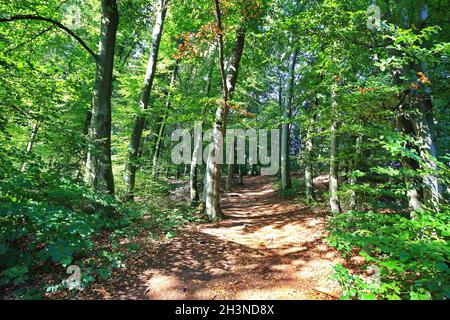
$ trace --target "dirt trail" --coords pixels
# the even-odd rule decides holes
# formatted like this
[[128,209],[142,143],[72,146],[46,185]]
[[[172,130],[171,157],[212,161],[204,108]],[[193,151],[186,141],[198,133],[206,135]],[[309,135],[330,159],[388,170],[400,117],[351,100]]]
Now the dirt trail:
[[339,287],[328,278],[332,271],[332,265],[340,261],[339,254],[323,242],[326,236],[326,217],[324,213],[312,212],[307,208],[280,198],[272,187],[274,180],[266,177],[254,177],[246,179],[245,186],[236,186],[233,193],[224,195],[223,206],[227,219],[215,224],[192,225],[179,232],[179,236],[162,245],[135,271],[129,270],[127,277],[129,281],[122,281],[114,286],[121,289],[110,293],[106,292],[102,294],[103,298],[136,299],[328,299],[339,294]]

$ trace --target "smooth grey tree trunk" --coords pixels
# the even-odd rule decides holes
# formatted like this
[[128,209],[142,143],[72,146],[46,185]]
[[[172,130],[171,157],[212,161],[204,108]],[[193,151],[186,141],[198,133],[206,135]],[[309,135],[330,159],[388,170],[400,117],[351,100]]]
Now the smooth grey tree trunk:
[[119,15],[116,0],[101,0],[101,6],[102,10],[101,15],[101,24],[99,46],[99,52],[97,57],[96,72],[94,87],[92,117],[89,132],[89,145],[86,159],[85,174],[85,182],[99,191],[105,191],[114,195],[114,180],[112,168],[111,151],[111,109],[112,81],[116,36],[119,19]]
[[330,147],[330,164],[329,185],[330,201],[331,213],[340,213],[341,211],[340,200],[338,194],[338,181],[337,158],[338,139],[337,134],[338,123],[337,110],[337,105],[336,96],[337,84],[336,79],[333,79],[331,98],[332,99],[331,103],[332,121],[330,131],[331,136]]
[[[219,0],[214,0],[215,5],[218,33],[217,33],[219,48],[219,60],[222,79],[223,101],[217,109],[215,117],[215,123],[213,129],[212,145],[214,149],[214,155],[223,152],[221,137],[225,136],[228,111],[228,100],[230,95],[234,91],[237,80],[240,62],[244,48],[246,32],[242,27],[237,30],[236,41],[232,51],[231,61],[228,76],[225,67],[225,62],[224,47],[223,30],[220,5]],[[206,190],[205,213],[211,221],[217,220],[223,217],[220,200],[221,198],[221,165],[219,161],[215,161],[215,157],[210,156],[207,160],[206,183]]]
[[[199,192],[199,168],[200,164],[199,158],[200,158],[198,153],[202,152],[202,141],[194,141],[194,148],[192,157],[193,161],[191,162],[190,175],[190,189],[191,203],[193,206],[197,205],[200,199]],[[212,78],[214,67],[215,54],[217,46],[213,45],[210,50],[211,52],[211,57],[210,66],[208,72],[206,86],[205,91],[207,97],[210,97],[212,86]],[[202,202],[205,202],[206,196],[206,172],[203,184]]]
[[306,195],[306,199],[309,204],[315,201],[315,197],[313,179],[313,167],[312,163],[313,139],[312,134],[313,129],[314,119],[311,119],[311,122],[308,127],[305,139],[305,170],[304,177],[305,175]]
[[[282,91],[283,83],[281,75],[279,78],[278,93],[278,108],[281,115],[283,115],[283,102],[282,96],[283,92]],[[279,168],[277,177],[280,182],[281,180],[281,168],[280,170]],[[279,134],[279,146],[283,145],[282,144],[282,134]],[[281,122],[278,126],[279,132],[282,133],[282,124]],[[280,151],[279,156],[279,162],[281,165],[281,160],[282,154]]]
[[[152,35],[152,44],[145,77],[139,103],[142,111],[148,109],[151,94],[154,80],[156,74],[157,62],[164,25],[165,19],[167,12],[167,0],[160,0],[157,16]],[[145,116],[143,112],[141,112],[136,117],[128,149],[128,155],[125,173],[125,181],[127,188],[127,197],[132,199],[134,191],[138,157],[142,135],[145,124]]]
[[290,54],[289,65],[289,73],[286,84],[286,88],[285,107],[283,112],[283,116],[281,146],[281,182],[282,190],[288,189],[292,186],[290,174],[289,152],[290,130],[289,124],[292,111],[292,105],[293,91],[295,76],[295,67],[298,53],[298,49],[296,49]]

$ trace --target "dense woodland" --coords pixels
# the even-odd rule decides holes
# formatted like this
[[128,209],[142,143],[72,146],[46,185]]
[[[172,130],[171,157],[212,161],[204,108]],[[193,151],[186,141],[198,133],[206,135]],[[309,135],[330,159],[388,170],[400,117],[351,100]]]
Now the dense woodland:
[[[332,0],[8,0],[0,2],[0,293],[4,299],[75,298],[95,284],[105,283],[138,255],[146,255],[146,248],[134,239],[150,238],[159,241],[175,241],[186,225],[222,222],[229,218],[223,203],[228,194],[253,182],[264,166],[247,155],[247,164],[231,165],[216,163],[211,156],[201,163],[174,164],[171,158],[173,130],[182,128],[192,130],[200,122],[204,131],[212,128],[212,146],[218,146],[217,134],[232,129],[279,129],[280,167],[278,175],[267,177],[279,197],[300,204],[311,213],[326,211],[327,233],[324,243],[338,250],[346,262],[334,266],[333,278],[340,286],[339,299],[448,299],[450,292],[449,254],[450,138],[449,131],[450,29],[449,2],[438,0],[392,1]],[[67,290],[67,266],[80,265],[82,290]],[[365,276],[369,266],[377,266],[380,282],[367,282]],[[356,266],[348,262],[356,255],[364,260]],[[192,149],[193,154],[207,145],[206,141]],[[229,152],[218,147],[215,152]]]

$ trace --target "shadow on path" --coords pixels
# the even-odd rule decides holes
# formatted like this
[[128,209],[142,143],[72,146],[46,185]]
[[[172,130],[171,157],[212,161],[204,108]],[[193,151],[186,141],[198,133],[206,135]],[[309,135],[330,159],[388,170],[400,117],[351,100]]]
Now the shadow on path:
[[[312,212],[307,208],[285,199],[281,199],[273,188],[274,179],[266,177],[253,177],[246,179],[246,186],[236,186],[233,193],[225,194],[223,198],[223,209],[227,218],[218,223],[201,225],[191,225],[179,232],[179,236],[161,245],[141,262],[139,268],[128,273],[126,279],[113,286],[120,289],[103,294],[103,298],[130,299],[326,299],[339,294],[339,287],[328,278],[332,272],[332,266],[340,260],[339,254],[323,242],[326,236],[326,215],[322,212]],[[331,293],[326,295],[317,292]]]

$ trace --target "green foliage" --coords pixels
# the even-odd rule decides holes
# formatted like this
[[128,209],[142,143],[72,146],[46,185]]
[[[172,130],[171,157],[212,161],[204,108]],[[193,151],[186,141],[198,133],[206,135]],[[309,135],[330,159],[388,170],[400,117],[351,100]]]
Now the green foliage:
[[[332,219],[330,226],[331,233],[328,242],[342,252],[343,256],[349,259],[356,253],[364,257],[365,264],[352,272],[340,265],[336,267],[336,278],[344,288],[343,299],[439,299],[448,298],[450,294],[450,271],[448,265],[450,254],[450,245],[449,208],[445,207],[439,213],[429,212],[420,212],[413,220],[406,218],[399,214],[386,214],[371,212],[353,212],[337,216]],[[380,285],[371,283],[360,273],[369,266],[377,266],[380,271]]]
[[[410,221],[407,192],[411,187],[424,192],[424,177],[435,175],[443,189],[441,202],[448,204],[450,179],[449,158],[449,35],[448,13],[439,1],[377,1],[384,19],[379,30],[367,29],[367,8],[370,2],[361,0],[294,1],[284,0],[221,1],[226,57],[231,57],[237,29],[246,29],[245,47],[227,121],[229,128],[275,128],[281,124],[285,104],[288,52],[299,49],[293,93],[290,143],[292,172],[299,157],[301,171],[309,164],[316,177],[330,171],[330,126],[334,116],[337,120],[339,193],[343,210],[356,193],[358,210],[371,212],[356,212],[333,218],[330,242],[348,256],[356,247],[370,264],[382,267],[382,286],[378,287],[344,268],[337,266],[337,277],[345,288],[345,299],[446,298],[448,282],[448,219],[443,213],[419,213]],[[112,162],[116,188],[116,196],[100,194],[82,184],[95,68],[95,62],[73,37],[46,21],[22,20],[0,23],[0,275],[2,284],[18,287],[31,283],[36,274],[51,273],[65,279],[64,266],[75,263],[81,266],[83,288],[98,279],[105,280],[126,262],[129,253],[142,249],[135,240],[141,236],[174,238],[178,227],[187,223],[204,221],[188,204],[173,201],[169,196],[172,181],[168,179],[177,167],[170,162],[170,133],[176,128],[192,128],[195,121],[202,121],[205,130],[211,126],[222,91],[216,43],[214,4],[211,0],[170,1],[148,110],[142,110],[139,101],[152,38],[151,32],[159,0],[120,0],[118,4],[121,22],[118,29],[112,88]],[[69,1],[50,0],[46,1],[3,1],[0,5],[0,18],[31,14],[51,18],[66,25],[91,48],[98,48],[100,5],[99,0]],[[146,120],[139,159],[131,164],[138,166],[134,203],[124,201],[128,192],[123,178],[135,115],[143,115]],[[432,156],[424,150],[423,118],[431,115],[437,156]],[[292,198],[305,193],[303,179],[293,179],[291,189],[278,192],[283,197]],[[16,295],[24,299],[39,296],[39,292],[18,288]],[[304,151],[304,136],[312,136],[313,150],[308,156]],[[424,112],[420,103],[427,96],[432,98],[432,112]],[[400,115],[413,122],[408,132],[397,123]],[[48,291],[55,292],[68,286],[63,281],[49,286]],[[316,192],[318,202],[328,195],[321,185]],[[168,85],[175,65],[179,68],[172,87]],[[156,148],[159,131],[163,132],[161,150]],[[356,137],[362,137],[361,145],[356,146]],[[403,165],[410,160],[415,166]]]
[[278,180],[275,185],[275,187],[278,191],[278,193],[281,197],[286,198],[292,198],[297,197],[300,193],[301,191],[305,189],[305,185],[303,180],[301,179],[291,179],[291,188],[284,190],[282,190],[281,185],[281,180]]
[[[25,285],[35,280],[36,276],[50,272],[60,274],[63,279],[68,276],[62,270],[70,264],[76,264],[82,268],[82,289],[97,280],[105,280],[110,277],[114,269],[121,268],[131,252],[141,250],[140,245],[134,241],[142,234],[157,237],[161,235],[174,236],[176,229],[186,223],[202,221],[187,204],[169,203],[162,204],[161,199],[167,199],[170,188],[164,183],[155,181],[146,185],[146,203],[121,203],[113,197],[97,193],[83,185],[61,175],[59,171],[51,171],[43,163],[30,166],[26,172],[19,172],[0,181],[0,275],[0,285],[16,286]],[[47,293],[54,293],[67,288],[65,281],[47,287]],[[37,297],[34,292],[18,287],[15,297]],[[103,237],[107,235],[107,245],[99,248],[99,234]],[[128,240],[122,244],[123,239]]]

